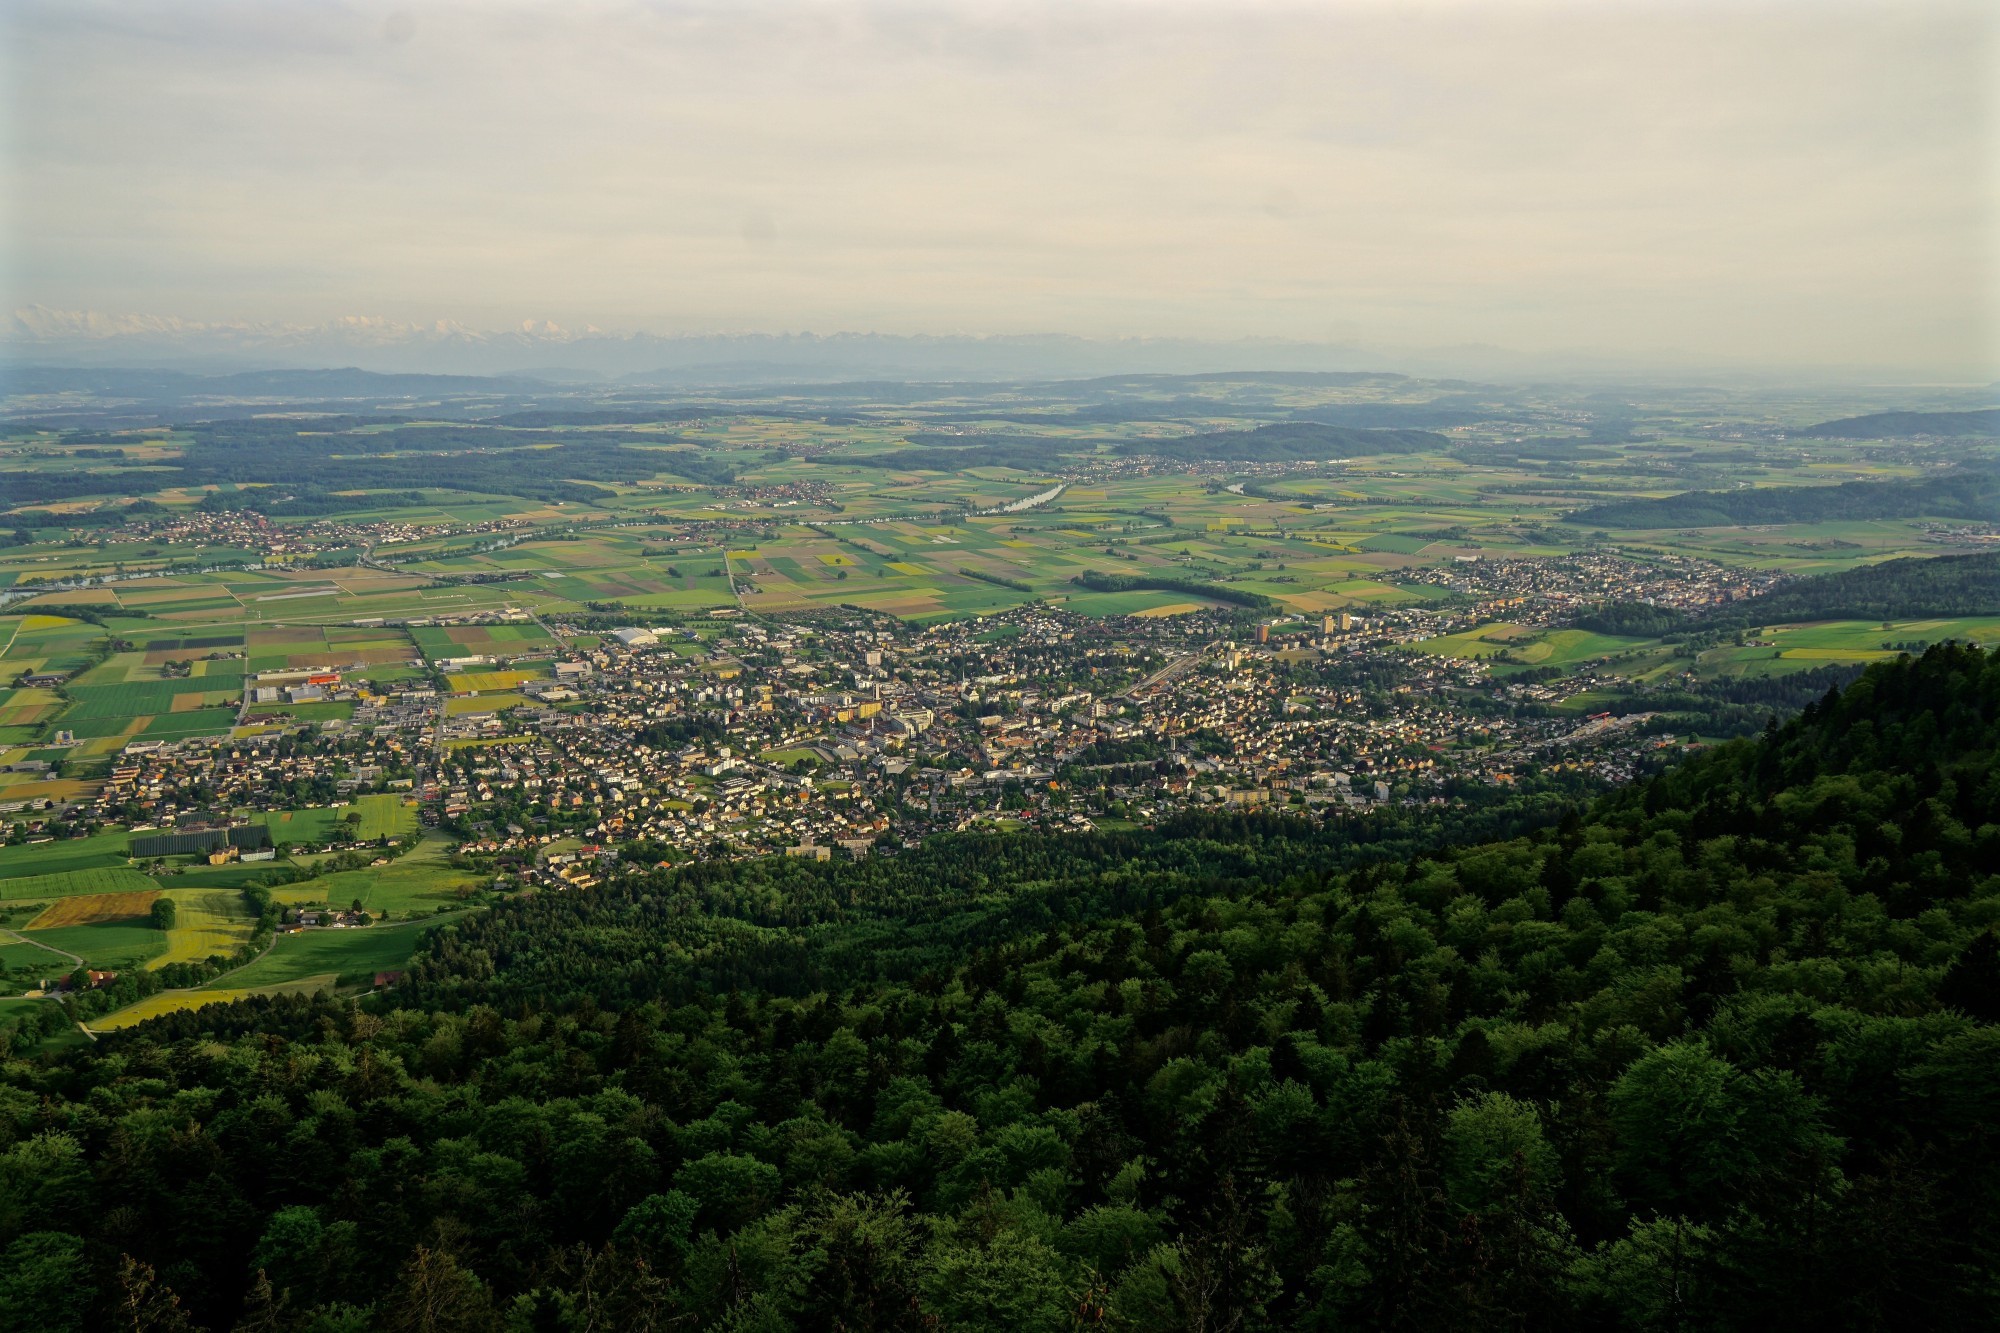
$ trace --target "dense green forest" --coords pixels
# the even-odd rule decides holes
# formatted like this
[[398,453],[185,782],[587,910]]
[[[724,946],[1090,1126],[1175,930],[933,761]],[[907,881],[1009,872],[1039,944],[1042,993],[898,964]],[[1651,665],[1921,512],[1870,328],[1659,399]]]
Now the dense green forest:
[[780,859],[639,873],[592,892],[522,897],[431,939],[402,988],[361,1002],[290,996],[177,1015],[57,1056],[15,1052],[0,1079],[0,1328],[551,1329],[1957,1328],[1990,1326],[2000,1288],[2000,939],[2000,658],[1951,645],[1881,665],[1786,723],[1582,806],[1549,792],[1440,813],[1390,812],[1351,830],[1274,818],[1198,821],[1132,834],[948,838],[892,859],[821,865]]
[[1755,734],[1774,714],[1787,715],[1817,701],[1830,689],[1841,689],[1864,671],[1861,663],[1844,663],[1773,675],[1663,680],[1617,690],[1601,702],[1603,710],[1619,715],[1650,711],[1659,715],[1644,724],[1648,731],[1669,734],[1694,733],[1711,737],[1740,737]]
[[1576,627],[1602,634],[1648,638],[1659,637],[1684,630],[1697,620],[1696,614],[1673,607],[1634,602],[1607,602],[1594,607],[1574,619]]
[[1738,623],[1767,625],[1819,619],[1879,620],[2000,614],[2000,551],[1969,555],[1898,559],[1815,577],[1786,581],[1762,596],[1713,609],[1704,619],[1716,625]]
[[1183,593],[1253,609],[1271,609],[1277,605],[1273,599],[1256,592],[1197,579],[1165,575],[1131,574],[1086,570],[1072,578],[1072,582],[1096,591],[1115,592],[1151,590]]
[[2000,471],[1983,467],[1960,469],[1948,475],[1905,480],[1849,482],[1833,486],[1765,487],[1723,492],[1695,492],[1654,500],[1625,500],[1583,509],[1568,516],[1565,522],[1602,528],[1641,529],[1873,520],[1896,518],[1925,517],[2000,522]]
[[[664,450],[658,446],[671,440],[656,433],[593,431],[587,434],[534,434],[479,425],[409,426],[404,418],[349,416],[316,419],[306,431],[295,421],[264,418],[202,422],[186,428],[193,436],[182,457],[146,471],[147,487],[230,485],[269,486],[270,493],[226,491],[211,498],[215,503],[297,514],[336,512],[342,507],[374,506],[367,496],[341,500],[329,493],[341,490],[408,490],[423,487],[581,502],[602,501],[607,491],[591,482],[632,483],[666,471],[706,485],[729,484],[736,474],[727,464],[690,450]],[[0,487],[21,502],[43,503],[131,488],[131,475],[115,481],[89,472],[0,471]],[[522,463],[531,448],[534,465]]]
[[1872,439],[1911,436],[2000,436],[2000,408],[1950,412],[1923,412],[1901,411],[1880,413],[1819,423],[1800,431],[1800,435],[1817,438]]

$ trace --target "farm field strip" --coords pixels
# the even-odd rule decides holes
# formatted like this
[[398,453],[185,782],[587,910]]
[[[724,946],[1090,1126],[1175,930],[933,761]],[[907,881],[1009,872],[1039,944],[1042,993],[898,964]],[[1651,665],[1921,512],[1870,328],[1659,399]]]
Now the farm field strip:
[[87,1026],[94,1032],[113,1032],[134,1026],[147,1020],[173,1013],[189,1011],[246,997],[253,992],[235,992],[224,990],[164,990],[143,998],[129,1006],[92,1020]]
[[229,956],[250,940],[255,923],[239,892],[225,888],[165,889],[164,894],[176,903],[176,925],[167,932],[166,950],[149,965],[155,969],[173,962],[199,962],[216,955]]
[[161,894],[157,886],[146,890],[89,894],[65,898],[51,904],[21,929],[31,931],[144,917]]
[[407,965],[430,922],[383,924],[351,929],[321,929],[280,936],[265,955],[219,979],[230,992],[258,991],[270,987],[318,983],[330,987],[336,979],[347,977],[363,985],[377,972],[403,969]]

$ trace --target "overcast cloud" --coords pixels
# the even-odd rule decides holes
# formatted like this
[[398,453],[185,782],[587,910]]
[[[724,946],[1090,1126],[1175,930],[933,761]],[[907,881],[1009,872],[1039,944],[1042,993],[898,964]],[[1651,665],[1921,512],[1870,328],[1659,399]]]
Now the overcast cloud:
[[1955,4],[1020,4],[102,4],[6,3],[5,279],[11,306],[312,323],[353,314],[495,327],[531,319],[656,333],[775,330],[1273,337],[1412,347],[1489,344],[1536,353],[1606,352],[1638,360],[1882,366],[1943,375],[1992,374],[1996,226],[1993,7]]

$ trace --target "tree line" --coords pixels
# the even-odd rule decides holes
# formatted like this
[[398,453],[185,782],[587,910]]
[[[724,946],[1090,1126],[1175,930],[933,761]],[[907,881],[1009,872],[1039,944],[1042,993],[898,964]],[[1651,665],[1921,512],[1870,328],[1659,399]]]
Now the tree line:
[[[429,488],[590,503],[606,498],[605,484],[631,484],[667,471],[703,485],[730,485],[737,475],[731,464],[690,450],[660,448],[669,438],[642,432],[532,433],[474,425],[412,426],[397,418],[343,417],[300,422],[268,419],[220,420],[178,427],[191,437],[180,458],[148,471],[146,489],[174,486],[257,487],[208,497],[209,505],[308,516],[411,503],[410,498],[341,497],[333,493],[346,490],[406,492]],[[0,486],[21,502],[43,503],[129,490],[131,482],[84,472],[0,471]]]
[[1161,574],[1116,573],[1093,570],[1086,570],[1073,577],[1072,582],[1095,591],[1116,592],[1152,590],[1183,593],[1256,610],[1273,609],[1276,605],[1273,599],[1256,592],[1200,580]]
[[1987,466],[1966,466],[1945,475],[1895,480],[1850,482],[1832,486],[1764,487],[1722,492],[1697,491],[1660,499],[1619,501],[1578,510],[1565,518],[1567,523],[1604,528],[1643,529],[1853,521],[1923,517],[1989,522],[2000,521],[2000,471]]

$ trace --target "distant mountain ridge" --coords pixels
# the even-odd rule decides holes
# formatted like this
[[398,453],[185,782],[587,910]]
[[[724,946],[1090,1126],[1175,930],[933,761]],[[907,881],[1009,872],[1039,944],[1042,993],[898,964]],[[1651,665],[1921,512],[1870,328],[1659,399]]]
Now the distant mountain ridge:
[[97,394],[221,399],[250,397],[295,398],[391,397],[419,394],[519,392],[549,388],[547,382],[526,375],[490,376],[374,372],[353,367],[317,369],[273,369],[215,374],[201,374],[171,370],[37,366],[11,367],[0,364],[0,392],[15,394],[52,394],[84,392]]
[[31,307],[13,312],[0,329],[0,357],[19,363],[233,369],[246,364],[351,365],[373,370],[454,374],[591,373],[611,378],[636,377],[655,383],[722,385],[878,379],[960,380],[1113,377],[1149,374],[1214,374],[1218,366],[1255,365],[1261,374],[1376,374],[1368,364],[1383,359],[1354,347],[1280,339],[1092,338],[1055,334],[931,335],[858,332],[665,335],[567,327],[548,320],[528,320],[507,329],[476,329],[454,321],[415,322],[352,316],[311,325],[266,321],[197,321],[161,316],[112,315]]

